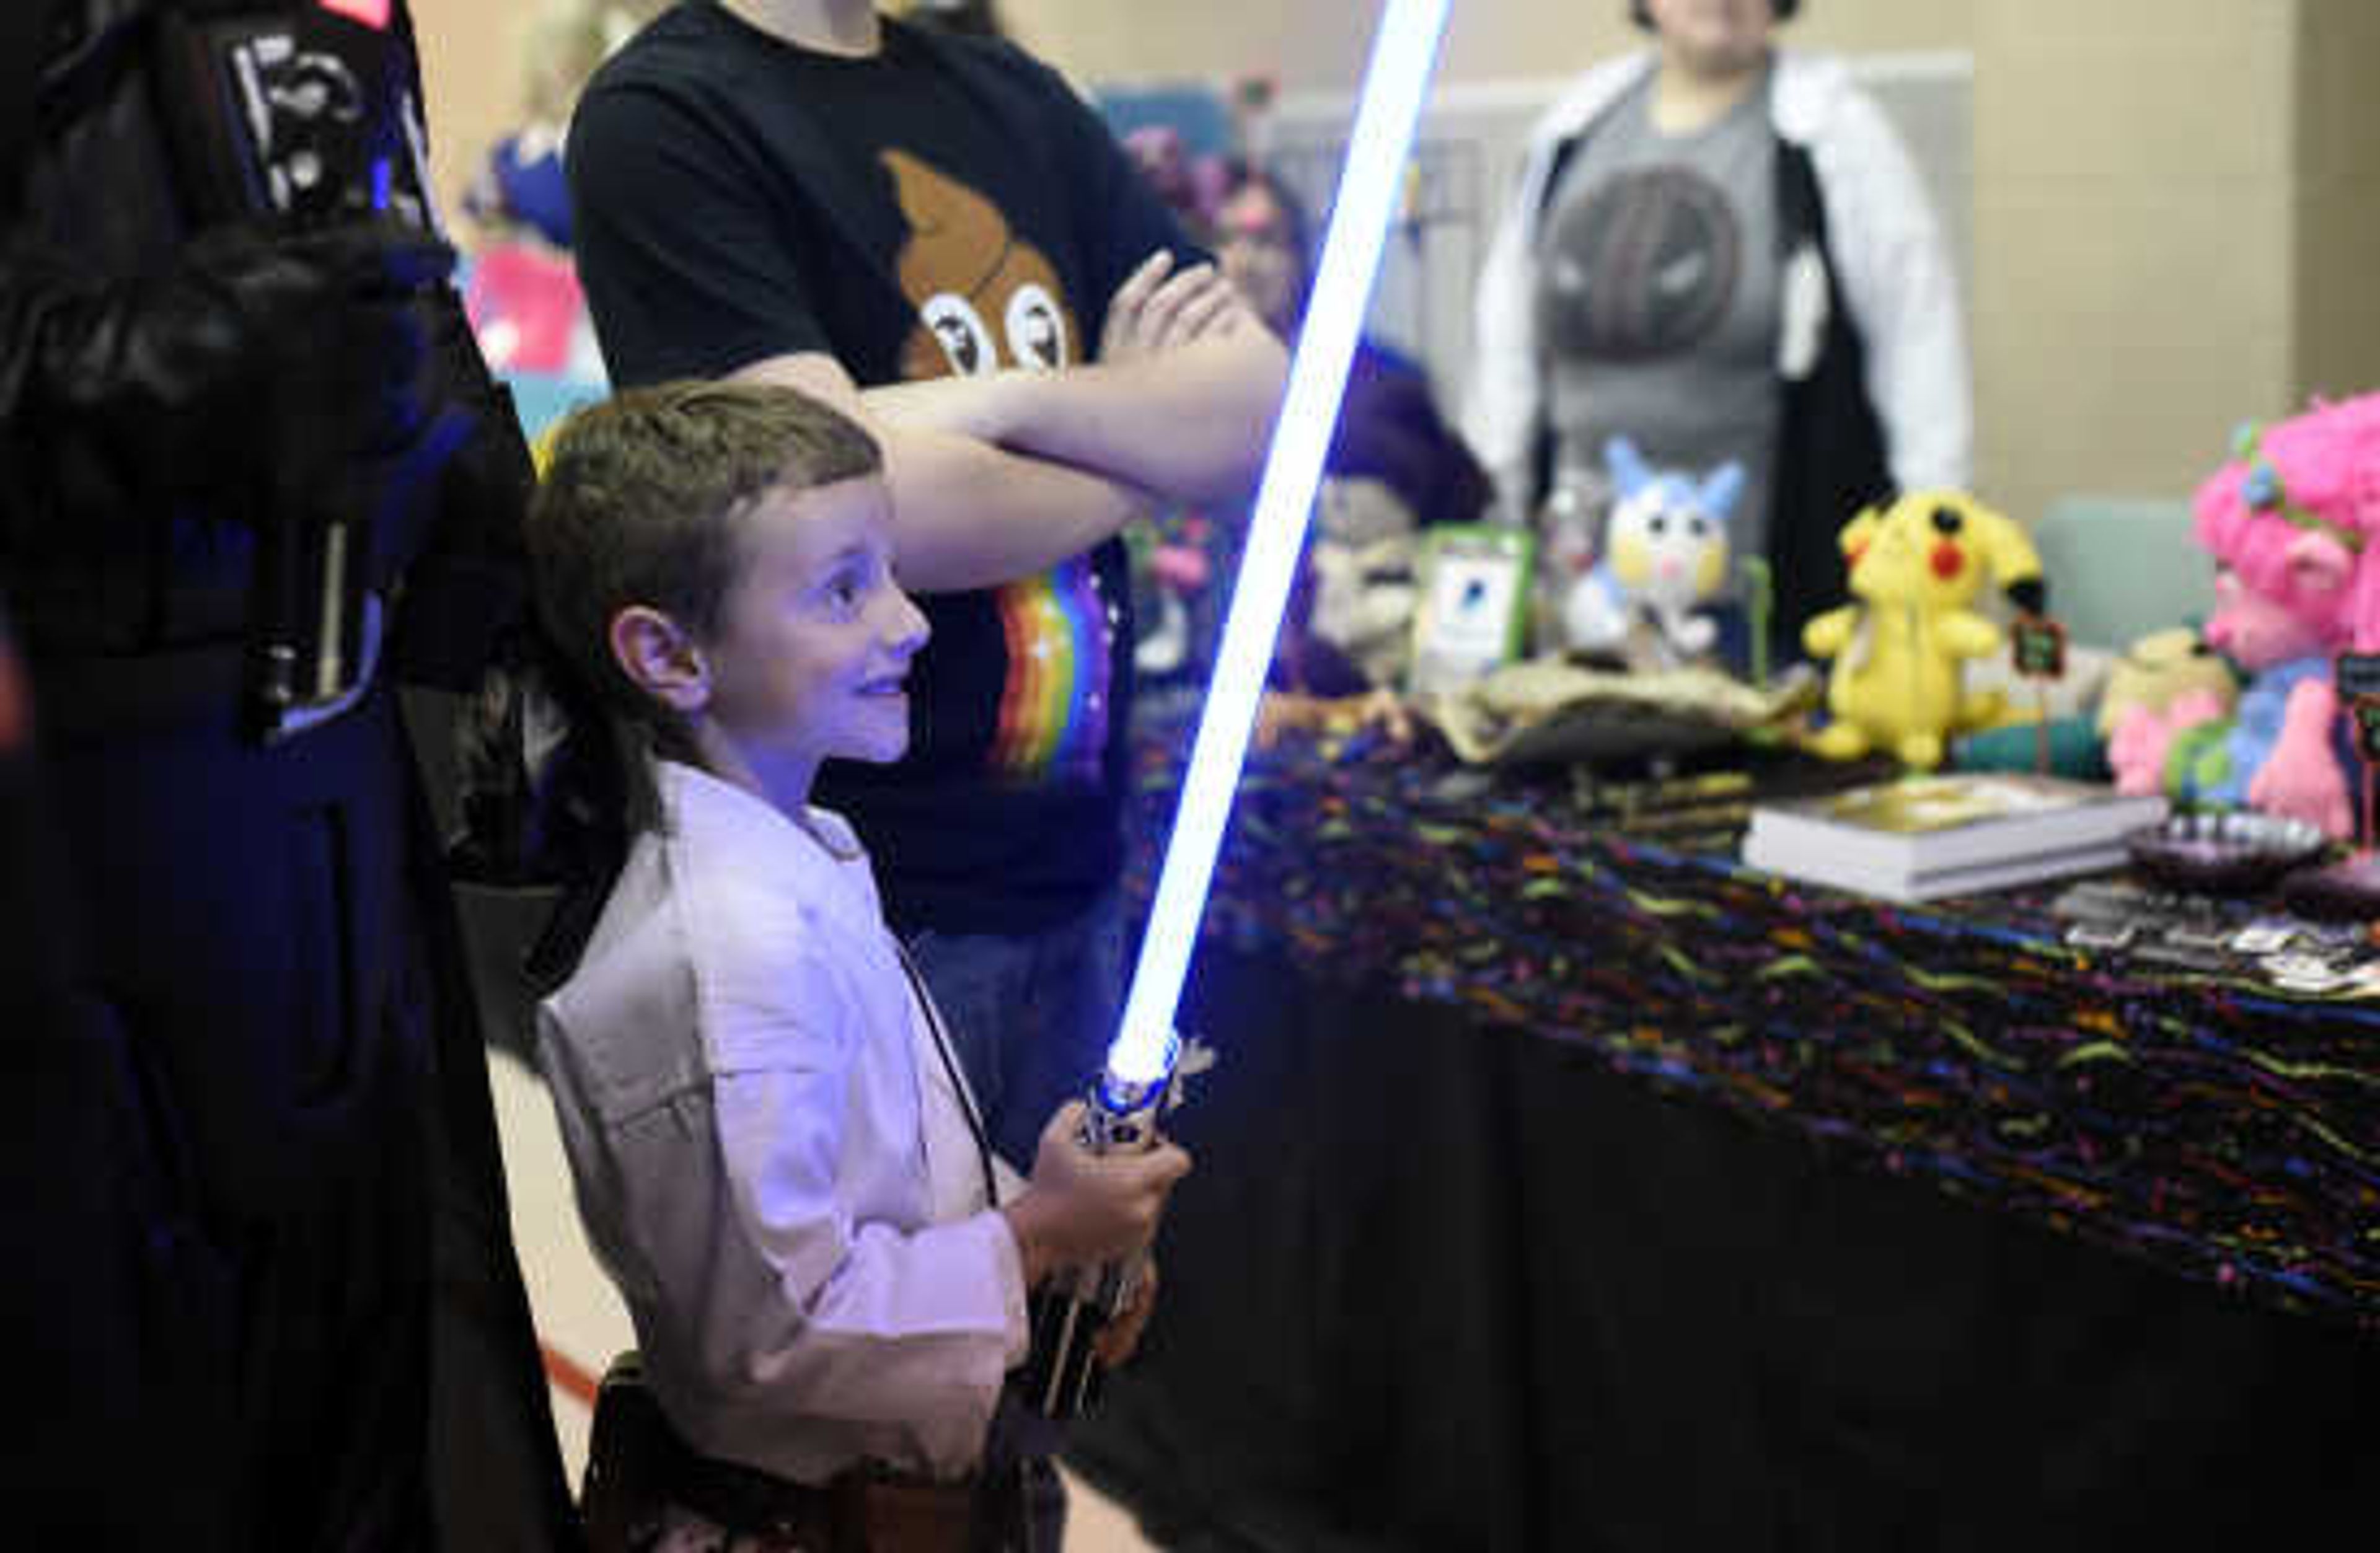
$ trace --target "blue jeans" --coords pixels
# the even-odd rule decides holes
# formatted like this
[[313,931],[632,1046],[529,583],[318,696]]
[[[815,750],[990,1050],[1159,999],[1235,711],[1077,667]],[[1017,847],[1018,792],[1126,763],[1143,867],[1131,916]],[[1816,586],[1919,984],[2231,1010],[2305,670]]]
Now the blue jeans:
[[1038,932],[1022,935],[947,933],[928,928],[910,944],[910,951],[939,1007],[983,1115],[993,1148],[1021,1172],[1030,1174],[1040,1133],[1059,1104],[1082,1096],[1103,1064],[1121,1013],[1124,931],[1120,894],[1111,889],[1081,915]]

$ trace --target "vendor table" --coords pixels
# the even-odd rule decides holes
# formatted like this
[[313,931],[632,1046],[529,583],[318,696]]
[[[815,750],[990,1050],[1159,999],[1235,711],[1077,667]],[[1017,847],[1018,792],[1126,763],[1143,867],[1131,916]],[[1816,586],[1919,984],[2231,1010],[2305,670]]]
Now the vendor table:
[[[1654,831],[1585,817],[1560,783],[1467,782],[1440,758],[1328,760],[1303,746],[1252,766],[1220,867],[1184,1023],[1223,1058],[1173,1124],[1199,1159],[1168,1217],[1160,1309],[1141,1363],[1117,1376],[1069,1458],[1172,1547],[1824,1548],[2278,1547],[2315,1526],[2370,1526],[2380,1471],[2380,1016],[2065,946],[2047,888],[1911,909],[1781,882],[1732,864],[1726,818]],[[1180,732],[1148,730],[1143,819],[1161,836]]]

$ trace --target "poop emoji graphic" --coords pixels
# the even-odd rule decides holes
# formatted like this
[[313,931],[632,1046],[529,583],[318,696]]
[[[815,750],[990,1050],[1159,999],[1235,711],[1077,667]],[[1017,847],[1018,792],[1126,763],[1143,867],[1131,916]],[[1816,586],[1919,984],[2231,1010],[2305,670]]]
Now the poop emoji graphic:
[[1010,366],[1049,370],[1069,364],[1078,332],[1053,267],[1039,250],[1017,239],[999,208],[983,196],[905,152],[887,150],[880,158],[892,175],[911,237],[896,260],[903,294],[917,308],[920,322],[903,346],[900,365],[904,378],[983,374]]
[[[892,175],[911,235],[896,258],[897,281],[920,319],[901,347],[900,370],[905,379],[989,373],[1006,368],[1053,370],[1071,364],[1080,334],[1054,268],[1043,253],[1017,238],[1002,210],[982,195],[906,152],[887,150],[880,159]],[[991,590],[1006,659],[1004,684],[984,766],[995,783],[1099,782],[1109,729],[1116,623],[1098,567],[1087,553]]]

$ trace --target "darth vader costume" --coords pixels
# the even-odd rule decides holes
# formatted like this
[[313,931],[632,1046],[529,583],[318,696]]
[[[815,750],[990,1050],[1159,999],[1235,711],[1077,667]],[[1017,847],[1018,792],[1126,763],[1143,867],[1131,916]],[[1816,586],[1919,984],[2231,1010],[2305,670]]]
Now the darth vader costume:
[[577,1537],[508,1227],[482,1045],[431,822],[399,710],[399,684],[466,688],[518,606],[517,524],[531,477],[516,422],[469,341],[428,195],[412,26],[403,0],[12,0],[0,16],[0,614],[9,621],[27,713],[0,752],[0,818],[25,844],[0,858],[11,973],[0,1042],[11,1106],[0,1231],[14,1422],[0,1513],[11,1547],[483,1550],[572,1547]]

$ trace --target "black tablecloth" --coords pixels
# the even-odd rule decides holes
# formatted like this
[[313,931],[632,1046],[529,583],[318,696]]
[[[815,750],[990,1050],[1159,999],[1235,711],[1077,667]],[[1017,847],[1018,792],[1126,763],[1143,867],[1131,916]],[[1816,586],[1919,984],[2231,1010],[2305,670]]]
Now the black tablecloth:
[[[1223,1062],[1175,1123],[1201,1161],[1168,1219],[1164,1297],[1148,1352],[1078,1435],[1072,1459],[1170,1545],[1193,1547],[1835,1548],[2267,1546],[2364,1507],[2380,1464],[2380,1210],[2372,1175],[2376,1028],[2367,1017],[2066,951],[2034,893],[1906,913],[1750,876],[1708,849],[1609,833],[1565,814],[1548,792],[1506,787],[1440,803],[1442,770],[1286,756],[1250,773],[1184,1021],[1222,1049]],[[1170,808],[1167,759],[1150,763],[1151,835]]]
[[1174,1126],[1199,1161],[1168,1219],[1161,1306],[1144,1360],[1118,1376],[1069,1456],[1170,1547],[1191,1548],[2073,1548],[2283,1546],[2320,1525],[2356,1523],[2380,1478],[2380,1345],[2348,1325],[2289,1316],[1870,1166],[1864,1150],[1658,1091],[1575,1046],[1399,996],[1330,986],[1273,955],[1208,947],[1190,1014],[1228,1053]]

